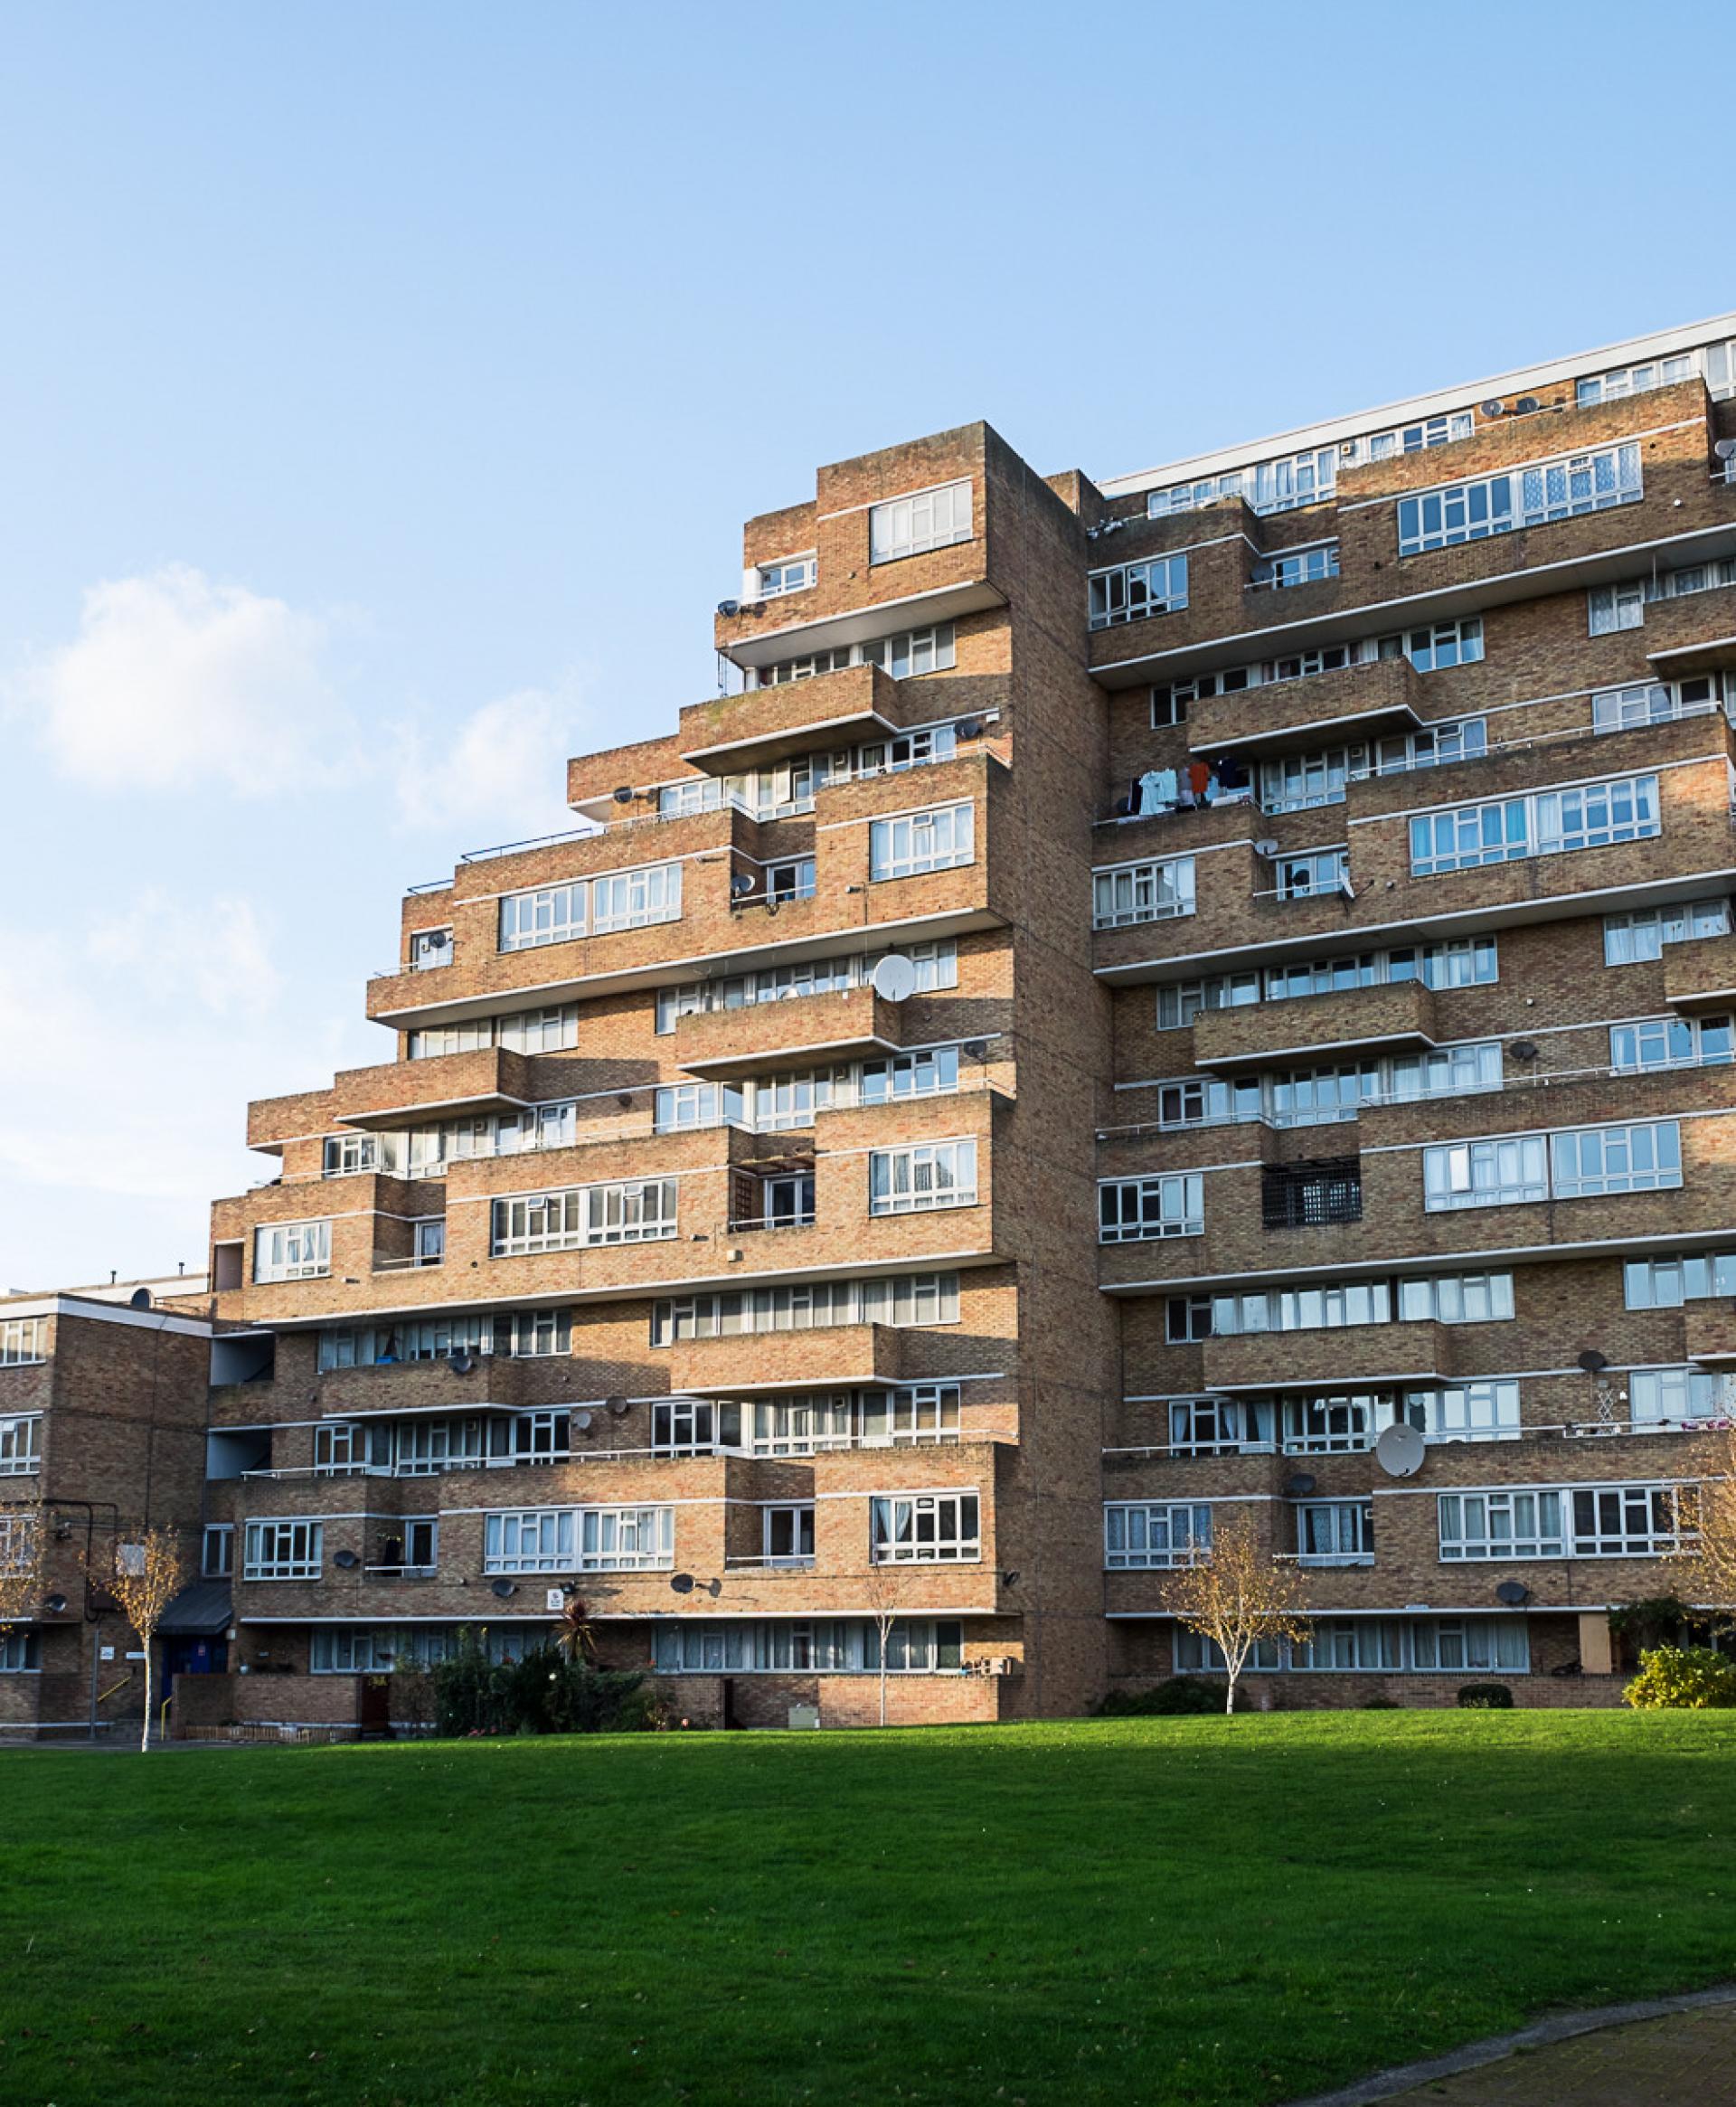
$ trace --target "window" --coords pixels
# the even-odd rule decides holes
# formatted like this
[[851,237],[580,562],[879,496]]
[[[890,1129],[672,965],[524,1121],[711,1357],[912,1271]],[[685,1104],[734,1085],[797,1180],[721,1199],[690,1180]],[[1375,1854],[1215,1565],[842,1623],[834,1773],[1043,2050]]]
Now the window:
[[1261,1179],[1262,1224],[1268,1228],[1303,1227],[1354,1222],[1362,1220],[1362,1190],[1359,1161],[1355,1158],[1321,1160],[1297,1165],[1267,1167]]
[[1185,1028],[1202,1011],[1248,1006],[1265,1000],[1290,999],[1344,991],[1359,987],[1417,981],[1435,989],[1492,984],[1499,978],[1495,939],[1477,937],[1268,968],[1262,973],[1244,972],[1164,986],[1156,996],[1158,1029]]
[[967,803],[872,821],[870,831],[870,876],[874,881],[885,880],[968,865],[973,859],[974,806]]
[[1281,457],[1199,481],[1146,494],[1148,517],[1196,509],[1225,497],[1243,497],[1258,514],[1280,512],[1329,500],[1335,494],[1338,449],[1328,447]]
[[758,687],[783,685],[864,663],[878,665],[893,678],[913,677],[953,667],[956,663],[956,631],[952,622],[942,622],[921,628],[750,669],[750,685]]
[[652,1448],[657,1452],[680,1455],[709,1454],[718,1448],[735,1449],[741,1445],[741,1406],[692,1399],[678,1399],[654,1404],[652,1414]]
[[667,1507],[543,1509],[495,1512],[486,1516],[484,1573],[522,1573],[651,1570],[673,1565],[674,1508]]
[[[1481,661],[1484,656],[1484,638],[1480,617],[1467,617],[1407,631],[1401,641],[1402,656],[1408,657],[1418,672],[1429,672]],[[1393,639],[1382,639],[1382,657],[1400,656],[1385,648]]]
[[1660,832],[1657,776],[1647,774],[1416,816],[1410,821],[1412,874],[1428,874],[1656,836]]
[[323,1146],[323,1175],[327,1177],[377,1170],[382,1167],[381,1137],[373,1134],[345,1134],[326,1138]]
[[47,1325],[43,1318],[0,1319],[0,1367],[38,1364],[46,1359]]
[[1410,425],[1344,441],[1340,445],[1340,460],[1346,464],[1386,459],[1471,437],[1475,424],[1471,411],[1437,415]]
[[1212,1396],[1172,1401],[1169,1407],[1170,1446],[1173,1453],[1190,1456],[1270,1451],[1274,1445],[1274,1408],[1271,1403]]
[[1634,1370],[1629,1376],[1629,1410],[1635,1425],[1686,1425],[1702,1419],[1731,1417],[1732,1378],[1727,1374],[1684,1365],[1668,1367]]
[[1420,1427],[1426,1413],[1420,1405],[1404,1405],[1392,1394],[1373,1393],[1285,1398],[1282,1402],[1283,1450],[1288,1454],[1362,1452],[1373,1447],[1380,1433],[1391,1425],[1402,1422]]
[[1736,1296],[1736,1248],[1727,1252],[1686,1254],[1663,1259],[1628,1261],[1624,1268],[1625,1302],[1629,1309],[1676,1308],[1690,1300]]
[[972,484],[967,478],[870,507],[871,563],[882,563],[967,541],[972,538]]
[[330,1477],[357,1475],[366,1471],[369,1465],[369,1428],[355,1422],[335,1422],[317,1426],[314,1431],[314,1468],[316,1475]]
[[930,765],[953,757],[958,749],[955,725],[947,724],[923,728],[862,746],[856,751],[855,774],[866,778],[886,773],[904,772],[914,767]]
[[712,1083],[690,1083],[658,1087],[654,1096],[654,1126],[656,1133],[695,1130],[743,1120],[743,1096],[740,1086]]
[[1125,564],[1091,574],[1088,581],[1089,627],[1094,630],[1150,616],[1183,609],[1188,605],[1188,560],[1184,553]]
[[1662,1556],[1678,1550],[1680,1541],[1673,1488],[1628,1484],[1574,1488],[1571,1493],[1571,1554],[1575,1556]]
[[758,594],[761,598],[771,598],[808,588],[816,581],[817,560],[815,553],[809,553],[757,566]]
[[870,1212],[874,1215],[974,1205],[976,1199],[976,1154],[975,1139],[922,1144],[870,1153]]
[[211,1578],[231,1578],[234,1569],[234,1528],[232,1525],[207,1525],[203,1531],[201,1567],[202,1576]]
[[1659,1190],[1682,1186],[1679,1124],[1675,1120],[1561,1131],[1551,1136],[1552,1186],[1557,1198]]
[[1408,1626],[1413,1663],[1417,1671],[1461,1672],[1467,1670],[1501,1670],[1522,1673],[1529,1672],[1528,1638],[1523,1618],[1467,1618],[1416,1620]]
[[1314,1620],[1307,1642],[1291,1642],[1290,1667],[1297,1672],[1381,1672],[1399,1668],[1402,1662],[1401,1635],[1396,1620],[1378,1618],[1333,1618]]
[[407,1035],[407,1050],[410,1060],[439,1058],[454,1054],[484,1049],[495,1044],[495,1021],[488,1017],[449,1025],[413,1029]]
[[958,1074],[958,1050],[955,1047],[943,1047],[862,1063],[857,1074],[858,1101],[865,1104],[895,1101],[916,1096],[949,1093],[957,1090]]
[[676,1235],[676,1179],[622,1182],[496,1200],[492,1205],[491,1254],[505,1255],[663,1239]]
[[1203,1233],[1203,1176],[1198,1173],[1104,1181],[1099,1184],[1099,1242],[1105,1243]]
[[1440,1387],[1433,1391],[1409,1394],[1406,1415],[1420,1425],[1428,1439],[1439,1441],[1511,1439],[1516,1436],[1520,1422],[1519,1386],[1513,1381],[1492,1381]]
[[0,1477],[30,1475],[39,1471],[41,1463],[41,1415],[32,1414],[0,1417]]
[[1727,1063],[1732,1059],[1731,1017],[1725,1016],[1656,1018],[1609,1028],[1611,1066],[1618,1072],[1636,1072],[1656,1069]]
[[1401,1321],[1433,1320],[1448,1323],[1504,1321],[1514,1316],[1513,1275],[1505,1272],[1421,1276],[1399,1282]]
[[1676,906],[1607,915],[1603,922],[1605,964],[1616,966],[1660,959],[1666,945],[1731,933],[1730,901],[1716,898],[1693,902]]
[[1587,406],[1634,395],[1694,377],[1696,368],[1696,357],[1693,352],[1667,355],[1660,359],[1580,378],[1576,384],[1577,405]]
[[1165,1309],[1165,1341],[1170,1344],[1199,1342],[1213,1336],[1212,1297],[1204,1295],[1169,1296]]
[[[881,1667],[878,1627],[871,1620],[759,1620],[736,1618],[724,1621],[686,1618],[664,1620],[654,1626],[653,1662],[657,1674],[788,1673],[877,1674]],[[963,1666],[962,1625],[956,1620],[900,1619],[892,1623],[888,1636],[885,1666],[890,1674],[960,1673]]]
[[606,874],[597,878],[503,896],[500,902],[498,949],[509,952],[568,940],[590,933],[602,933],[676,920],[681,914],[681,864],[668,862]]
[[934,1493],[875,1497],[872,1502],[872,1556],[875,1563],[943,1563],[979,1559],[979,1497],[974,1493]]
[[323,1526],[318,1522],[286,1520],[254,1520],[246,1523],[242,1579],[249,1581],[320,1579],[322,1567]]
[[324,1276],[330,1271],[331,1222],[327,1221],[261,1225],[255,1231],[254,1280],[260,1283]]
[[450,963],[453,954],[453,931],[448,927],[410,932],[409,945],[409,965],[411,971],[427,970]]
[[1258,586],[1284,589],[1339,576],[1339,546],[1335,543],[1257,559],[1253,567],[1252,582]]
[[1374,1554],[1372,1502],[1352,1500],[1304,1502],[1297,1509],[1298,1558],[1302,1563],[1323,1565],[1372,1564]]
[[1107,1503],[1105,1509],[1105,1563],[1108,1569],[1166,1568],[1191,1564],[1197,1554],[1210,1550],[1212,1539],[1211,1506],[1204,1504]]
[[1278,900],[1310,898],[1324,893],[1350,895],[1348,847],[1336,847],[1291,855],[1281,855],[1271,859],[1275,878],[1274,890]]
[[860,954],[770,968],[750,974],[658,990],[656,1001],[656,1029],[659,1034],[672,1033],[682,1016],[748,1007],[758,1003],[825,994],[865,985],[881,957],[897,955],[909,959],[916,977],[916,992],[924,993],[958,986],[957,940],[948,939],[896,948],[896,951]]
[[812,1503],[770,1506],[763,1510],[763,1552],[765,1564],[775,1566],[809,1566],[814,1563],[816,1509]]
[[782,861],[766,865],[764,874],[766,899],[776,903],[812,898],[816,891],[816,861],[812,856]]
[[1648,595],[1642,582],[1634,581],[1618,585],[1592,589],[1588,592],[1589,632],[1594,636],[1637,628],[1643,626],[1645,604]]
[[1625,443],[1424,493],[1398,501],[1398,552],[1402,555],[1444,547],[1639,500],[1643,495],[1638,444]]
[[[434,1517],[405,1517],[402,1526],[402,1535],[396,1546],[401,1554],[400,1570],[406,1573],[430,1573],[438,1570],[438,1519]],[[392,1547],[392,1539],[387,1538],[387,1549]]]
[[[1212,1639],[1178,1624],[1175,1627],[1173,1639],[1174,1664],[1178,1671],[1206,1672],[1225,1672],[1226,1664],[1221,1649]],[[1256,1639],[1244,1665],[1246,1672],[1272,1672],[1281,1666],[1281,1643],[1272,1639]]]
[[1184,685],[1153,686],[1151,691],[1150,720],[1153,729],[1177,726],[1186,723],[1188,713],[1188,696]]
[[1268,813],[1318,808],[1344,801],[1349,783],[1455,762],[1486,751],[1486,721],[1477,718],[1300,756],[1282,757],[1260,762],[1259,804]]
[[1384,1279],[1257,1290],[1209,1298],[1211,1336],[1230,1337],[1285,1331],[1353,1327],[1392,1321],[1392,1284]]
[[1438,1506],[1439,1558],[1444,1562],[1561,1556],[1566,1550],[1561,1524],[1561,1497],[1559,1491],[1505,1491],[1441,1495]]
[[14,1630],[0,1634],[0,1673],[32,1673],[40,1671],[40,1635],[33,1631],[21,1631]]
[[1093,928],[1103,929],[1192,914],[1194,911],[1194,860],[1189,856],[1163,861],[1128,865],[1093,873]]
[[1529,1136],[1437,1146],[1423,1150],[1425,1209],[1431,1211],[1522,1204],[1549,1197],[1544,1136]]
[[1725,706],[1722,676],[1704,676],[1673,683],[1646,682],[1598,691],[1591,697],[1593,730],[1600,734],[1712,713]]
[[498,1044],[508,1050],[529,1054],[576,1048],[578,1006],[571,1005],[509,1014],[498,1018]]
[[1262,1097],[1259,1080],[1249,1078],[1231,1082],[1190,1079],[1157,1086],[1158,1124],[1165,1129],[1182,1129],[1257,1120],[1261,1117]]
[[650,1341],[654,1346],[698,1338],[827,1328],[838,1324],[879,1323],[898,1327],[957,1322],[960,1319],[958,1274],[939,1272],[837,1282],[799,1282],[779,1287],[697,1295],[661,1300],[653,1305]]

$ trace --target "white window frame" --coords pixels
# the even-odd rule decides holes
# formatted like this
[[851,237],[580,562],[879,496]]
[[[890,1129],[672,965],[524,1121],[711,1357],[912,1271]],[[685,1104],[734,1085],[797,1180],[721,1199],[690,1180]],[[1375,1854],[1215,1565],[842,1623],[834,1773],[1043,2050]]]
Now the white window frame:
[[1565,1556],[1567,1545],[1562,1526],[1562,1496],[1559,1488],[1503,1488],[1439,1495],[1437,1516],[1438,1554],[1440,1563],[1486,1562]]
[[812,1500],[768,1504],[762,1510],[762,1560],[768,1567],[785,1569],[811,1569],[816,1562],[816,1504]]
[[1412,816],[1410,822],[1410,864],[1411,875],[1436,875],[1501,863],[1658,837],[1662,832],[1658,776],[1651,773],[1609,779],[1506,798],[1436,808]]
[[665,1240],[678,1235],[678,1180],[673,1177],[620,1181],[495,1198],[491,1206],[491,1256],[505,1256]]
[[47,1318],[41,1317],[0,1319],[0,1367],[39,1365],[46,1361]]
[[1644,495],[1640,446],[1636,440],[1519,465],[1506,471],[1406,495],[1395,505],[1399,555],[1411,555],[1640,501]]
[[1605,965],[1611,967],[1657,960],[1667,945],[1731,933],[1731,905],[1728,896],[1690,901],[1672,906],[1609,914],[1603,917],[1603,953]]
[[1094,572],[1088,575],[1088,619],[1090,630],[1096,631],[1127,622],[1184,609],[1189,603],[1188,556],[1184,553],[1153,557]]
[[0,1478],[33,1475],[40,1473],[42,1460],[42,1413],[0,1415]]
[[1612,1073],[1638,1073],[1730,1063],[1736,1051],[1731,1015],[1703,1016],[1695,1014],[1641,1019],[1609,1026]]
[[817,577],[817,555],[811,551],[797,555],[777,559],[756,565],[756,598],[768,600],[783,596],[814,586]]
[[1375,1553],[1373,1502],[1368,1498],[1300,1499],[1296,1503],[1297,1557],[1298,1565],[1318,1567],[1367,1566],[1374,1564]]
[[981,1557],[980,1498],[975,1490],[943,1490],[874,1496],[871,1501],[871,1560],[875,1564],[977,1563]]
[[974,801],[963,802],[873,819],[870,826],[870,879],[875,883],[969,865],[974,860]]
[[976,1205],[976,1144],[973,1138],[908,1145],[869,1152],[870,1214],[876,1216],[967,1206]]
[[967,477],[879,503],[869,507],[870,562],[875,566],[973,540],[973,481]]
[[1133,1176],[1099,1181],[1099,1243],[1111,1243],[1203,1234],[1203,1175],[1198,1172]]
[[331,1219],[255,1225],[253,1281],[262,1284],[329,1276],[331,1269]]
[[259,1517],[246,1521],[242,1577],[244,1582],[320,1580],[323,1568],[323,1523],[315,1519]]
[[1165,859],[1149,859],[1093,871],[1093,929],[1099,930],[1194,915],[1195,909],[1195,862],[1192,855]]
[[1193,1564],[1199,1554],[1210,1551],[1212,1541],[1212,1512],[1208,1502],[1106,1501],[1104,1514],[1105,1570],[1162,1570]]

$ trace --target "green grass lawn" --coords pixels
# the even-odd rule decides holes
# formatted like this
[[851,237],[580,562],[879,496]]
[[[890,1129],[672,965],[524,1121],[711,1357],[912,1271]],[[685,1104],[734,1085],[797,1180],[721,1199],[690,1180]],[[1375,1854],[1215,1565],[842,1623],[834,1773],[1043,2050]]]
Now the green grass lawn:
[[819,1735],[703,1735],[105,1755],[21,1751],[0,1756],[0,2098],[10,2107],[222,2102],[427,2107],[620,2102],[1015,2103],[1274,2102],[1522,2022],[1543,2008],[1684,1989],[1736,1974],[1736,1715],[1346,1713]]

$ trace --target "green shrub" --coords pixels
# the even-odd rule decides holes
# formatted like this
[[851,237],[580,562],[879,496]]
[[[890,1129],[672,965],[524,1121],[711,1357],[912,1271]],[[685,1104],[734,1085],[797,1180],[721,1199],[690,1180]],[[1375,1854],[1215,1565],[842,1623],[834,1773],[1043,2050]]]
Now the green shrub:
[[431,1671],[436,1730],[445,1735],[524,1734],[533,1734],[644,1730],[662,1721],[640,1693],[644,1678],[636,1673],[602,1670],[568,1658],[552,1646],[537,1649],[515,1661],[491,1661],[474,1634],[466,1632],[454,1654],[435,1664]]
[[1224,1710],[1223,1688],[1196,1677],[1177,1676],[1141,1691],[1111,1690],[1098,1706],[1099,1716],[1119,1717],[1220,1714]]
[[1388,1696],[1377,1695],[1365,1699],[1360,1708],[1364,1709],[1399,1709],[1402,1708],[1399,1701]]
[[1468,1684],[1459,1688],[1457,1700],[1458,1706],[1465,1709],[1512,1709],[1514,1702],[1511,1689],[1503,1684],[1484,1682]]
[[1624,1702],[1634,1708],[1736,1708],[1736,1661],[1712,1649],[1701,1647],[1659,1647],[1642,1652],[1640,1672],[1624,1691]]

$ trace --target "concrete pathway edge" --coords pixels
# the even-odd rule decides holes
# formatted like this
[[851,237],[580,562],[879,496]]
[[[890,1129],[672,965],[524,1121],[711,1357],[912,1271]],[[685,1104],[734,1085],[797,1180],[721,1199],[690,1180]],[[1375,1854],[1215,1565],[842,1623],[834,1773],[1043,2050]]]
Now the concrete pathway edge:
[[1385,2071],[1337,2090],[1290,2102],[1288,2107],[1366,2107],[1436,2080],[1454,2076],[1503,2059],[1519,2050],[1550,2045],[1590,2033],[1710,2007],[1736,2004],[1736,1982],[1727,1982],[1699,1991],[1555,2016],[1514,2032],[1473,2043],[1437,2057]]

